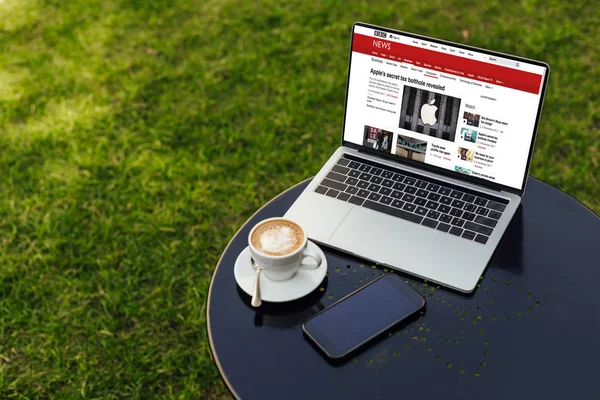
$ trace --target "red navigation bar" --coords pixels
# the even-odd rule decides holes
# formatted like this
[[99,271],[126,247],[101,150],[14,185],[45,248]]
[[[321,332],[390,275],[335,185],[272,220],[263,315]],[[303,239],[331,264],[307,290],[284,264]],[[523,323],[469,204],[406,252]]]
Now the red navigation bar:
[[539,95],[542,80],[542,76],[534,73],[504,67],[492,64],[425,49],[355,33],[353,41],[353,51],[399,62],[407,63],[434,71],[462,77],[487,83],[511,88]]

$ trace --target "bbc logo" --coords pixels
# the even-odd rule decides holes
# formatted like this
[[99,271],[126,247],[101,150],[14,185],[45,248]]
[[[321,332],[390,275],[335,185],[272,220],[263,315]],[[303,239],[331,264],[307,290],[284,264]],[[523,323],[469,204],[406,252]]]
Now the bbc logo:
[[375,30],[374,35],[378,37],[385,38],[387,37],[387,33],[386,32],[376,31]]

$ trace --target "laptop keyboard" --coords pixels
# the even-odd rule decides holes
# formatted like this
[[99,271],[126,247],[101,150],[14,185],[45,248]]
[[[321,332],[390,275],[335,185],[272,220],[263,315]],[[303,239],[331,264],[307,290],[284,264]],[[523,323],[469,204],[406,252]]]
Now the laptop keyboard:
[[494,198],[483,193],[472,192],[462,188],[455,188],[421,176],[413,175],[407,172],[397,172],[386,167],[371,162],[367,163],[351,156],[344,155],[316,188],[315,192],[360,206],[391,215],[421,225],[484,244],[486,243],[506,207],[507,200]]

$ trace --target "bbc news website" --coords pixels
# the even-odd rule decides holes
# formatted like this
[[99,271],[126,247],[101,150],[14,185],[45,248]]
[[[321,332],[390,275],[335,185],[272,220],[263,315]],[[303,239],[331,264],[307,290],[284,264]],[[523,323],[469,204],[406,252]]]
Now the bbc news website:
[[354,33],[344,135],[346,141],[369,147],[375,150],[491,181],[521,190],[539,106],[545,67],[499,58],[481,53],[363,27],[356,26]]

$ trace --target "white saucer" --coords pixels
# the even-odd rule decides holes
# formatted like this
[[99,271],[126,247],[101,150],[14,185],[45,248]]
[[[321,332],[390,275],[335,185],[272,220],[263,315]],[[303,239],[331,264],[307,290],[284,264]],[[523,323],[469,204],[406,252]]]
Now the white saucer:
[[[267,277],[262,272],[260,276],[260,284],[261,300],[269,302],[286,302],[298,299],[307,295],[313,291],[321,284],[325,277],[327,270],[327,260],[325,255],[321,249],[309,240],[307,247],[319,253],[322,259],[321,265],[315,269],[300,268],[291,279],[284,281],[273,281]],[[249,248],[247,246],[239,255],[235,263],[234,270],[235,279],[240,288],[252,297],[254,288],[256,272],[251,264]],[[308,256],[305,260],[307,264],[316,262]]]

